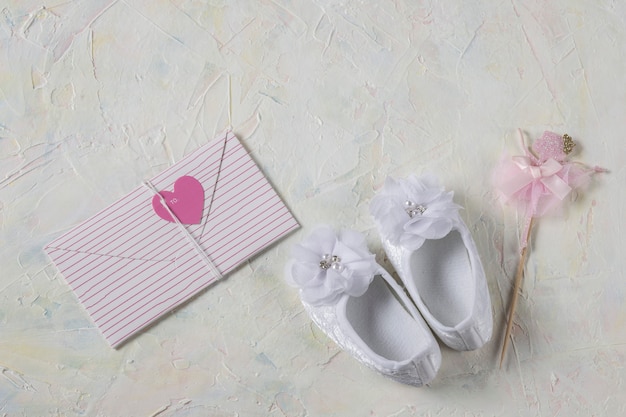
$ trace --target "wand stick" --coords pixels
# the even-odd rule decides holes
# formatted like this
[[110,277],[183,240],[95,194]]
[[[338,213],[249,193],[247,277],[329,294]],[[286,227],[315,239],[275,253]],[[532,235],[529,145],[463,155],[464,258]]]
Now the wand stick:
[[[511,302],[509,309],[508,318],[500,360],[500,368],[502,368],[502,364],[504,359],[508,344],[512,328],[514,313],[515,313],[519,292],[524,274],[524,268],[528,251],[528,244],[522,250],[520,260],[518,265],[514,282],[513,292]],[[531,217],[527,230],[526,241],[527,243],[529,240],[534,218]]]

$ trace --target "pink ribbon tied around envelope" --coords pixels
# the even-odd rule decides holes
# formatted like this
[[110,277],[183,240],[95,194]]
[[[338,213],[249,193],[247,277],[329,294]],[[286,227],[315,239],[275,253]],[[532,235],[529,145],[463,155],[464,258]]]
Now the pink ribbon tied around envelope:
[[154,193],[152,200],[152,206],[155,213],[164,220],[177,224],[181,232],[193,246],[197,253],[203,260],[216,279],[224,278],[222,274],[209,256],[186,228],[183,224],[200,224],[202,217],[202,213],[204,198],[204,190],[201,183],[195,178],[190,176],[183,176],[174,181],[174,192],[164,191],[159,192],[148,180],[143,182],[143,185]]

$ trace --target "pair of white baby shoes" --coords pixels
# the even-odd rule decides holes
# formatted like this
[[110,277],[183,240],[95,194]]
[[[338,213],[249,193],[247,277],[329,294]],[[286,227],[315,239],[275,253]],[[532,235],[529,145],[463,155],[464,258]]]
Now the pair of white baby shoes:
[[319,227],[303,242],[294,246],[292,258],[286,266],[287,282],[298,288],[305,308],[318,327],[343,349],[367,366],[399,382],[416,386],[427,384],[434,378],[441,364],[441,352],[433,332],[448,346],[457,350],[475,350],[490,340],[492,329],[491,304],[484,273],[474,242],[467,227],[458,214],[459,206],[453,203],[453,193],[445,191],[433,176],[411,177],[404,179],[388,178],[382,190],[372,199],[370,211],[377,224],[385,251],[404,287],[400,286],[377,261],[367,247],[364,236],[355,231],[345,230],[337,233],[329,227]]

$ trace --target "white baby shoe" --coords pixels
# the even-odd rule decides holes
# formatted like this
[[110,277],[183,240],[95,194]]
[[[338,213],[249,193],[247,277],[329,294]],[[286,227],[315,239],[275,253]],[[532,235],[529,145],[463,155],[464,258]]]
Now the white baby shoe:
[[330,227],[318,227],[305,241],[293,247],[293,257],[286,266],[286,276],[288,283],[299,288],[300,296],[306,310],[315,324],[338,345],[362,363],[388,377],[402,383],[417,386],[427,385],[435,376],[441,364],[441,354],[438,344],[425,323],[402,289],[376,261],[374,255],[368,251],[364,237],[358,232],[346,230],[336,234]]
[[377,224],[385,251],[412,299],[428,324],[444,343],[456,350],[474,350],[485,344],[491,338],[493,323],[490,299],[483,268],[470,232],[458,214],[459,206],[453,203],[453,192],[445,192],[434,176],[427,175],[420,178],[413,176],[403,179],[388,178],[380,192],[372,199],[370,210]]

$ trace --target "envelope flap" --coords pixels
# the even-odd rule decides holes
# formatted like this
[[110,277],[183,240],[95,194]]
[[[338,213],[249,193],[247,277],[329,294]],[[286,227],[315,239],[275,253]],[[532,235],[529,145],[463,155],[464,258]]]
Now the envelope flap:
[[[222,135],[185,157],[174,165],[151,179],[150,182],[153,187],[160,192],[174,190],[176,183],[185,177],[191,177],[201,185],[204,195],[201,220],[200,225],[186,225],[187,230],[194,234],[196,230],[202,230],[211,209],[216,185],[220,177],[223,164],[223,160],[229,141],[234,140],[225,131]],[[164,221],[159,218],[159,223]],[[156,218],[159,216],[152,216]]]
[[70,257],[74,253],[80,253],[113,256],[124,256],[130,258],[163,260],[168,258],[168,254],[162,253],[157,249],[173,237],[174,230],[162,230],[156,235],[153,230],[158,226],[152,215],[152,208],[148,203],[150,195],[143,188],[137,188],[83,223],[53,241],[45,249],[49,254],[51,250],[58,249],[66,250],[65,257]]
[[[174,258],[177,244],[184,244],[184,237],[179,233],[178,226],[157,216],[152,206],[153,193],[142,185],[92,217],[49,244],[45,249],[62,249],[72,252],[150,260],[170,260]],[[188,155],[179,162],[151,179],[150,183],[158,190],[172,189],[176,180],[183,176],[192,176],[200,182],[204,190],[204,205],[201,226],[187,226],[192,230],[201,229],[208,215],[222,164],[226,142],[226,134]],[[68,251],[67,256],[72,256]]]

